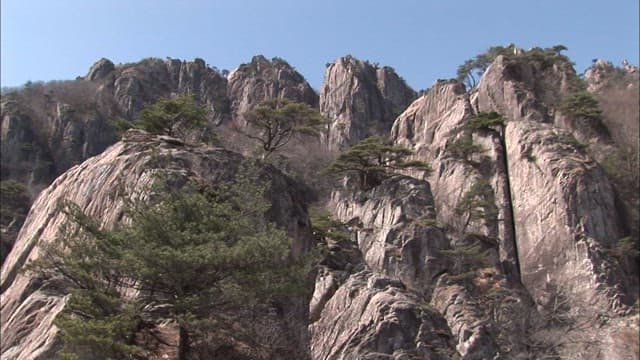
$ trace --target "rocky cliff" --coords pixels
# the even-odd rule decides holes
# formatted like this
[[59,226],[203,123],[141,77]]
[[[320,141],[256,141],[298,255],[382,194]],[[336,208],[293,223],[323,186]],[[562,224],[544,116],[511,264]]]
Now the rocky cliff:
[[[3,338],[1,352],[3,359],[47,359],[52,356],[57,328],[51,323],[63,307],[66,297],[56,289],[55,280],[43,282],[19,271],[28,262],[39,257],[43,246],[57,239],[59,226],[65,221],[65,216],[59,211],[58,201],[64,199],[74,202],[89,215],[99,217],[105,226],[110,227],[122,219],[124,208],[124,196],[138,196],[156,180],[158,173],[165,173],[173,178],[184,177],[212,184],[231,179],[242,159],[239,155],[219,148],[200,148],[181,145],[137,131],[129,131],[122,140],[97,157],[91,158],[62,175],[38,197],[19,235],[14,248],[3,266],[0,281],[2,292],[1,312]],[[313,245],[306,210],[304,188],[287,178],[275,169],[267,166],[262,171],[272,184],[268,193],[273,206],[267,215],[287,231],[292,237],[292,252],[299,254],[308,251]]]
[[[625,234],[621,220],[625,218],[616,204],[616,193],[602,168],[575,138],[581,138],[584,130],[562,120],[557,110],[560,100],[571,92],[573,71],[565,62],[550,63],[516,57],[508,59],[500,55],[488,69],[477,86],[469,94],[461,85],[454,82],[439,82],[411,105],[395,122],[391,134],[395,142],[415,149],[415,158],[430,161],[435,172],[428,178],[432,186],[439,220],[450,232],[453,238],[462,238],[464,234],[479,234],[494,239],[498,244],[502,270],[512,286],[522,283],[539,307],[547,311],[550,303],[562,296],[578,322],[589,322],[593,327],[602,326],[594,315],[583,319],[580,314],[602,312],[610,314],[627,312],[630,302],[627,281],[619,260],[612,257],[609,252]],[[482,127],[473,125],[472,120],[475,114],[496,111],[504,116],[504,124]],[[598,334],[585,332],[582,343],[590,343]],[[606,349],[612,345],[595,341]],[[601,136],[595,142],[603,141]]]
[[[638,311],[631,306],[637,299],[637,261],[638,187],[637,179],[638,70],[630,65],[618,69],[605,62],[594,63],[581,81],[566,56],[534,49],[496,57],[472,90],[454,80],[438,81],[419,98],[392,69],[345,56],[328,65],[319,97],[293,68],[282,60],[257,56],[225,77],[199,60],[192,62],[150,59],[134,64],[116,65],[104,59],[95,64],[81,82],[95,100],[90,107],[70,112],[62,95],[39,93],[38,86],[29,90],[44,100],[35,107],[24,106],[27,92],[3,98],[2,119],[3,181],[6,167],[10,177],[45,185],[34,173],[35,164],[46,164],[49,180],[115,141],[109,131],[98,131],[109,113],[132,117],[147,102],[170,94],[193,93],[208,107],[213,124],[242,124],[241,114],[268,97],[285,97],[315,105],[330,122],[322,141],[327,148],[339,151],[372,134],[388,136],[393,143],[413,150],[412,158],[429,162],[433,172],[408,171],[391,176],[370,190],[357,190],[347,181],[335,185],[329,197],[318,199],[347,230],[347,238],[323,236],[324,255],[314,272],[315,283],[306,318],[297,317],[289,353],[314,359],[517,359],[539,358],[628,360],[640,354]],[[131,193],[142,190],[156,171],[168,171],[214,183],[233,174],[242,157],[225,149],[188,146],[174,140],[133,132],[105,152],[72,168],[41,193],[24,224],[15,247],[2,269],[2,356],[8,358],[46,358],[55,340],[54,316],[64,305],[64,294],[55,294],[55,284],[42,284],[19,270],[28,260],[38,256],[41,245],[54,239],[63,217],[54,210],[55,199],[69,197],[91,214],[100,214],[108,226],[116,222],[123,207],[112,195],[120,178]],[[271,217],[294,236],[294,252],[298,254],[310,249],[309,224],[306,213],[309,189],[290,180],[272,166],[263,169],[273,183]],[[561,111],[565,99],[587,91],[597,99],[602,111],[598,117],[572,116]],[[52,125],[37,132],[40,117],[32,109],[44,109]],[[491,123],[478,122],[478,117],[495,111],[502,119]]]
[[270,97],[286,97],[318,107],[318,97],[303,77],[284,61],[277,59],[270,61],[261,56],[256,56],[251,63],[241,65],[229,75],[229,80],[218,70],[209,66],[201,59],[186,61],[168,58],[164,60],[152,58],[129,64],[113,64],[109,59],[101,59],[93,65],[85,76],[74,81],[55,82],[44,84],[32,84],[19,91],[2,96],[2,177],[37,183],[40,187],[33,190],[34,194],[71,166],[99,153],[118,140],[110,120],[119,117],[132,120],[144,106],[161,98],[184,94],[193,94],[198,101],[206,107],[211,123],[218,124],[235,119],[243,112]]
[[355,143],[371,135],[384,134],[389,130],[394,119],[408,104],[415,97],[415,93],[395,72],[392,68],[386,67],[381,68],[368,62],[359,60],[347,55],[337,59],[333,64],[327,64],[324,80],[320,93],[320,109],[322,113],[329,121],[329,127],[326,142],[330,148],[338,149]]
[[318,96],[301,74],[300,74],[283,59],[275,58],[270,61],[263,56],[254,56],[250,63],[242,64],[228,75],[228,96],[231,102],[231,115],[233,119],[240,119],[242,114],[261,102],[273,98],[286,98],[296,101],[306,103],[313,107],[318,107]]
[[[284,61],[277,59],[270,61],[261,56],[256,56],[251,63],[241,65],[226,78],[221,71],[208,66],[202,59],[187,61],[168,58],[164,60],[152,58],[129,64],[115,64],[107,59],[101,59],[95,63],[84,77],[71,81],[31,84],[20,91],[3,95],[1,113],[1,148],[2,180],[13,179],[25,184],[32,199],[54,179],[72,166],[100,153],[119,139],[111,121],[117,117],[132,120],[144,106],[161,98],[190,93],[207,109],[210,123],[218,125],[241,122],[239,115],[269,97],[286,97],[318,106],[318,97],[303,77]],[[8,247],[15,240],[7,239]]]

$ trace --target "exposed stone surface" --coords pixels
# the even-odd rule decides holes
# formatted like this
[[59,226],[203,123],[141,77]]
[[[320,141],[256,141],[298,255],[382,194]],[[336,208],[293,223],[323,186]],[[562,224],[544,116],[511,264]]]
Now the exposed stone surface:
[[574,136],[581,141],[598,144],[601,148],[593,153],[612,151],[608,146],[609,135],[605,126],[599,121],[594,121],[580,117],[567,116],[557,109],[559,104],[568,96],[581,90],[580,81],[575,71],[569,62],[564,60],[534,60],[517,56],[509,58],[500,55],[489,67],[471,96],[474,107],[478,112],[486,112],[495,111],[512,120],[529,120],[541,122],[552,123],[557,126],[571,131]]
[[335,292],[323,307],[319,320],[310,325],[311,339],[311,355],[313,359],[381,359],[454,359],[459,358],[452,346],[450,332],[441,316],[433,310],[421,304],[419,298],[407,292],[401,282],[364,270],[351,276]]
[[[178,146],[154,137],[140,131],[129,131],[122,142],[117,143],[99,156],[94,157],[71,169],[60,177],[38,197],[19,235],[14,248],[3,266],[0,281],[2,292],[1,308],[3,337],[1,352],[3,359],[28,359],[41,358],[52,347],[57,329],[50,324],[64,305],[64,298],[45,290],[51,284],[38,282],[27,273],[20,273],[20,269],[25,263],[38,257],[42,245],[55,241],[59,226],[65,221],[65,216],[58,211],[57,200],[65,199],[75,202],[89,215],[99,217],[106,226],[112,226],[121,219],[124,205],[119,193],[139,194],[155,180],[157,172],[168,172],[171,176],[192,178],[211,184],[231,178],[242,159],[239,155],[221,149]],[[268,216],[293,235],[293,251],[299,253],[308,250],[312,245],[304,198],[301,187],[272,167],[265,167],[262,176],[271,181],[270,196],[274,205]]]
[[[507,325],[497,331],[486,330],[493,325],[483,314],[489,306],[487,301],[481,303],[462,285],[450,285],[440,280],[442,274],[453,271],[452,259],[444,253],[452,248],[442,229],[436,226],[436,214],[428,182],[405,176],[397,176],[386,180],[380,185],[367,192],[358,192],[349,197],[341,193],[334,193],[330,205],[339,220],[346,223],[352,228],[359,247],[362,251],[365,263],[374,270],[401,280],[403,284],[431,300],[431,304],[442,314],[454,335],[457,350],[463,359],[489,359],[502,351],[494,341],[495,334],[499,333],[506,338],[509,330]],[[323,273],[317,278],[315,298],[326,302],[327,293],[335,290],[344,274],[333,271]],[[496,279],[503,278],[496,243],[481,245],[488,255],[488,263]],[[467,236],[455,242],[454,246],[467,246],[478,242],[479,236]],[[513,340],[509,339],[505,348],[514,348]],[[476,271],[466,268],[462,271]],[[499,286],[507,286],[505,281]]]
[[252,58],[250,63],[241,65],[228,75],[228,96],[230,100],[231,115],[233,119],[240,119],[242,114],[265,100],[273,98],[286,98],[296,101],[306,103],[313,107],[318,107],[318,96],[302,75],[281,58],[275,58],[270,61],[263,56],[259,55]]
[[558,62],[549,63],[542,61],[521,61],[519,57],[509,58],[499,55],[486,71],[477,87],[473,100],[474,107],[481,112],[495,111],[510,119],[518,119],[545,122],[552,122],[555,114],[555,107],[573,88],[573,82],[576,75],[570,63]]
[[210,109],[213,121],[222,121],[228,114],[228,102],[226,98],[226,79],[198,59],[192,62],[172,60],[147,59],[135,64],[115,65],[107,59],[101,59],[92,66],[85,79],[41,85],[34,85],[21,91],[3,97],[2,114],[2,167],[3,178],[12,178],[28,184],[31,193],[35,195],[55,178],[72,166],[103,151],[118,140],[110,119],[120,116],[131,120],[144,105],[164,96],[188,93],[193,94]]
[[161,97],[179,94],[193,94],[209,110],[211,118],[214,122],[221,122],[227,118],[229,105],[226,97],[227,83],[226,79],[219,73],[205,64],[204,60],[184,61],[173,59],[164,60],[149,58],[134,64],[117,65],[115,71],[100,81],[103,90],[111,94],[115,100],[121,113],[127,118],[131,119],[141,110],[144,105],[156,101]]
[[109,59],[103,58],[93,64],[90,68],[87,74],[84,78],[88,80],[93,81],[100,80],[106,78],[109,74],[115,70],[115,65]]
[[[398,144],[414,150],[416,158],[429,162],[433,170],[429,180],[431,184],[439,224],[454,231],[451,235],[459,236],[464,233],[478,233],[499,239],[501,259],[506,273],[513,278],[517,278],[517,255],[515,251],[515,238],[510,220],[512,217],[508,178],[500,129],[483,129],[479,131],[471,131],[464,128],[473,113],[469,99],[462,84],[454,81],[438,81],[427,93],[416,100],[397,118],[391,131],[391,138]],[[473,187],[482,182],[486,182],[488,193],[483,195],[487,205],[482,209],[483,217],[473,217],[467,213],[461,214],[456,209]],[[469,154],[466,158],[452,154],[451,148],[463,139],[481,147],[481,152]],[[499,222],[491,220],[495,217],[505,220]],[[495,213],[487,220],[488,213]]]
[[[319,265],[314,293],[309,305],[311,350],[312,359],[507,359],[550,358],[619,360],[638,358],[638,315],[630,316],[628,278],[638,267],[622,257],[613,257],[617,239],[631,234],[639,216],[622,212],[621,202],[600,164],[618,149],[638,150],[638,70],[629,63],[620,68],[599,60],[585,74],[586,83],[603,105],[603,123],[610,128],[611,138],[600,128],[585,128],[581,120],[570,119],[556,110],[563,98],[577,90],[575,70],[559,56],[553,61],[532,57],[519,50],[512,56],[499,56],[470,93],[456,81],[440,81],[407,107],[415,94],[392,69],[379,67],[347,56],[327,66],[320,100],[300,74],[282,60],[256,57],[226,77],[199,60],[189,61],[148,59],[136,64],[115,64],[101,58],[78,84],[91,101],[89,108],[64,100],[62,94],[39,94],[36,87],[2,98],[2,176],[28,183],[32,195],[70,166],[96,154],[116,140],[104,120],[119,114],[131,119],[143,105],[162,96],[191,92],[211,110],[213,123],[234,123],[240,114],[269,97],[287,97],[318,106],[330,122],[326,143],[333,149],[341,149],[371,134],[391,135],[392,140],[415,151],[414,158],[429,161],[434,171],[427,179],[418,170],[395,176],[368,192],[334,191],[328,207],[351,230],[353,242],[327,240],[328,255]],[[18,244],[1,270],[2,358],[49,358],[56,331],[50,323],[65,303],[63,298],[49,294],[43,285],[18,271],[27,260],[38,256],[39,243],[53,240],[62,217],[54,211],[55,198],[70,197],[91,214],[99,214],[106,224],[113,224],[121,216],[122,204],[110,196],[121,178],[129,192],[138,192],[152,181],[152,174],[159,169],[212,182],[232,176],[241,157],[225,150],[193,147],[171,138],[130,132],[124,141],[62,175],[38,198],[20,234]],[[287,228],[295,238],[294,251],[301,254],[311,246],[305,207],[307,191],[267,165],[263,175],[274,184],[269,194],[274,206],[269,216]],[[450,251],[478,243],[488,259],[481,266],[458,268]],[[497,111],[505,117],[505,125],[472,129],[468,126],[475,113]],[[462,155],[452,150],[462,139],[478,147],[476,152]],[[479,191],[468,208],[461,207],[472,191]],[[161,166],[150,158],[155,151],[164,159]],[[24,99],[40,99],[37,107],[25,105]],[[263,323],[272,324],[268,314]]]
[[367,192],[358,192],[351,196],[346,196],[339,192],[333,194],[330,206],[339,220],[350,225],[354,229],[355,239],[367,265],[373,270],[399,278],[409,287],[421,292],[428,291],[434,280],[448,265],[446,259],[440,254],[440,250],[449,248],[449,242],[441,229],[435,226],[435,212],[431,191],[427,182],[404,176],[397,176],[386,180],[380,185]]
[[609,300],[602,300],[616,309],[619,305],[621,293],[608,288],[618,286],[623,279],[615,266],[602,251],[601,247],[608,247],[622,235],[611,186],[600,166],[587,155],[573,146],[568,133],[548,125],[531,122],[509,122],[506,127],[506,139],[514,213],[514,220],[523,282],[535,298],[539,297],[548,282],[564,287],[578,288],[580,294],[587,290],[586,298],[575,297],[574,301],[588,303],[607,295]]
[[387,67],[379,68],[367,62],[361,61],[350,56],[346,56],[337,59],[333,64],[328,64],[320,94],[320,111],[330,122],[326,141],[329,147],[336,149],[345,147],[374,134],[386,134],[395,118],[409,103],[415,97],[415,93],[395,72],[392,68]]
[[[483,315],[482,307],[476,301],[472,299],[467,290],[464,286],[454,284],[448,285],[440,284],[436,288],[431,302],[438,311],[445,317],[454,337],[458,340],[457,349],[463,355],[463,359],[492,359],[499,353],[499,349],[490,333],[487,330],[486,326],[489,321]],[[440,283],[446,283],[447,277],[442,276]]]
[[300,74],[282,60],[268,61],[262,57],[256,57],[252,63],[256,63],[256,71],[250,71],[251,66],[243,65],[232,74],[229,89],[225,77],[214,68],[209,67],[203,60],[185,61],[169,58],[165,60],[150,58],[136,63],[115,65],[108,59],[100,59],[90,69],[84,79],[34,86],[2,97],[1,126],[2,179],[15,179],[27,185],[30,194],[34,197],[56,177],[72,166],[100,153],[119,139],[110,121],[118,116],[132,120],[144,106],[161,98],[184,94],[191,94],[208,109],[211,123],[220,124],[269,97],[283,96],[318,106],[318,96]]
[[[612,188],[606,176],[596,162],[579,148],[570,132],[557,128],[566,124],[557,122],[558,117],[554,112],[560,98],[569,91],[570,71],[556,65],[542,69],[539,64],[511,63],[500,57],[490,67],[474,93],[469,97],[460,86],[452,82],[439,82],[422,97],[415,101],[395,122],[392,131],[393,141],[416,150],[416,158],[429,161],[435,170],[430,178],[439,221],[455,231],[479,233],[499,239],[502,270],[513,281],[518,281],[521,274],[523,283],[540,304],[557,295],[558,290],[568,295],[572,308],[594,311],[587,303],[599,302],[599,311],[626,310],[622,303],[625,296],[624,277],[616,263],[605,251],[622,234]],[[498,215],[491,221],[468,221],[454,210],[472,186],[483,179],[493,191],[487,200],[494,204]],[[496,111],[504,115],[507,122],[504,128],[470,130],[464,126],[475,111]],[[481,153],[469,155],[466,159],[453,157],[447,153],[448,147],[462,137],[483,148]],[[461,335],[455,328],[462,326],[473,329],[473,311],[464,310],[460,325],[444,313],[455,336]],[[459,337],[459,350],[463,355],[466,347]],[[584,335],[578,342],[587,343],[590,335]],[[575,134],[577,130],[566,127]]]

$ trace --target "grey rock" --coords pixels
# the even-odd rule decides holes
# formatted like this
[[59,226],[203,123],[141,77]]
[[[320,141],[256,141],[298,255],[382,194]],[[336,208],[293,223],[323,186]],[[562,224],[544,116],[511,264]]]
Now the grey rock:
[[115,66],[113,62],[105,58],[103,58],[98,61],[92,65],[87,74],[84,78],[87,80],[93,81],[100,80],[105,78],[115,70]]
[[[428,162],[434,171],[429,178],[433,194],[437,219],[440,225],[450,230],[450,236],[459,237],[466,233],[476,233],[499,239],[500,244],[500,256],[505,272],[515,280],[518,276],[517,255],[515,249],[515,238],[510,220],[512,216],[510,193],[504,146],[502,142],[501,129],[488,129],[473,132],[464,128],[474,112],[468,96],[463,85],[455,81],[438,81],[422,96],[413,102],[396,120],[391,131],[391,138],[395,143],[413,150],[415,154],[414,158]],[[472,217],[467,214],[460,215],[456,209],[473,186],[483,180],[490,188],[486,200],[489,208],[482,210],[494,212],[489,219]],[[454,156],[448,149],[460,140],[468,140],[481,147],[483,152],[471,155],[466,159]],[[419,172],[410,172],[414,176],[424,176]],[[494,218],[505,219],[498,223]]]
[[311,341],[311,359],[411,359],[415,358],[426,359],[459,359],[453,347],[450,333],[442,317],[435,311],[419,303],[420,299],[405,290],[398,281],[365,270],[351,276],[335,292],[323,307],[319,319],[310,325]]
[[573,145],[567,132],[545,124],[525,122],[508,122],[506,129],[506,146],[512,192],[514,213],[514,221],[523,283],[536,299],[540,297],[547,283],[553,283],[572,293],[576,306],[597,301],[606,309],[620,309],[623,298],[622,285],[623,277],[616,265],[602,250],[622,236],[611,184],[598,164],[585,153]]
[[[64,306],[65,298],[45,289],[52,284],[38,282],[27,273],[19,272],[23,265],[40,256],[40,250],[43,245],[55,241],[59,226],[66,220],[57,207],[57,200],[65,199],[75,202],[89,215],[99,217],[108,228],[120,221],[124,208],[124,202],[118,195],[122,190],[134,197],[144,196],[144,191],[156,178],[154,174],[166,172],[178,177],[186,177],[212,184],[231,178],[243,159],[240,155],[221,149],[201,147],[186,147],[164,141],[141,131],[129,131],[122,140],[111,147],[101,155],[91,158],[67,171],[39,195],[28,216],[12,251],[2,267],[0,282],[2,292],[1,307],[3,340],[1,346],[2,359],[45,359],[55,343],[57,328],[51,323]],[[270,166],[263,169],[263,178],[271,181],[269,195],[274,205],[267,216],[293,236],[292,249],[295,255],[309,250],[313,245],[301,187]]]
[[211,115],[211,121],[217,123],[227,120],[229,105],[226,97],[227,87],[227,80],[213,68],[208,67],[202,59],[196,59],[192,61],[182,61],[175,59],[164,60],[149,58],[133,64],[125,64],[117,65],[113,76],[101,81],[101,87],[108,95],[112,96],[121,114],[126,118],[133,119],[145,104],[152,103],[160,98],[180,94],[193,94],[201,103],[207,107]]
[[434,292],[431,303],[445,318],[451,330],[458,342],[456,347],[463,359],[494,359],[499,353],[499,348],[495,342],[492,335],[487,331],[488,320],[484,317],[482,306],[470,295],[468,290],[463,286],[455,284],[447,284],[447,275],[441,277],[439,283]]
[[405,176],[397,176],[386,180],[380,185],[367,192],[361,192],[351,195],[340,192],[334,192],[329,206],[340,221],[354,224],[355,239],[367,265],[375,271],[401,279],[408,287],[423,292],[428,292],[434,278],[447,267],[447,263],[440,254],[440,250],[449,248],[449,242],[442,230],[435,225],[435,216],[433,200],[428,182]]
[[270,61],[263,56],[259,55],[252,58],[251,62],[241,65],[230,73],[228,77],[228,94],[232,118],[240,125],[243,125],[241,118],[243,113],[251,109],[263,101],[274,98],[284,98],[305,103],[313,107],[318,107],[318,96],[301,74],[285,61],[276,57]]
[[349,56],[345,56],[336,60],[333,64],[329,64],[325,71],[324,81],[320,93],[320,112],[330,121],[326,142],[330,148],[337,149],[353,144],[371,135],[386,135],[394,119],[410,102],[415,96],[415,92],[389,67],[379,68],[367,62],[361,61]]

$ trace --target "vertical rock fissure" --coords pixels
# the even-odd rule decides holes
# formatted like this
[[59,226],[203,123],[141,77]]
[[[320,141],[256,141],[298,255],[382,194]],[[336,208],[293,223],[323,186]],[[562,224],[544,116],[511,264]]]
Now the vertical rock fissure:
[[[509,246],[512,250],[512,253],[515,264],[515,269],[509,269],[508,278],[512,281],[521,281],[521,271],[517,243],[517,234],[516,230],[512,195],[509,168],[508,153],[505,140],[506,134],[506,125],[503,125],[498,137],[501,145],[502,158],[504,171],[504,177],[506,183],[504,187],[505,195],[508,200],[506,206],[506,211],[509,215],[508,222],[504,224],[505,227],[509,227],[512,235],[510,239],[505,239],[505,242],[510,242]],[[507,218],[502,220],[507,222]]]

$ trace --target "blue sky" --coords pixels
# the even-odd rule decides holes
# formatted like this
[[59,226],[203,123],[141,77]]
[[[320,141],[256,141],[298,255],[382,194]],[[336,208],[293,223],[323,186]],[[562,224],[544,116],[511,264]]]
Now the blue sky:
[[183,59],[203,58],[211,66],[231,70],[256,54],[282,57],[299,70],[316,89],[320,88],[326,63],[346,54],[393,67],[416,89],[428,88],[436,79],[455,77],[456,66],[492,45],[505,45],[512,42],[524,48],[564,44],[579,72],[588,66],[593,58],[604,58],[618,64],[625,58],[638,65],[639,49],[639,0],[532,0],[528,1],[510,0],[386,0],[237,0],[231,1],[173,0],[1,0],[1,86],[17,86],[27,81],[72,79],[86,73],[91,64],[103,56],[115,62],[134,62],[146,57],[169,57]]

